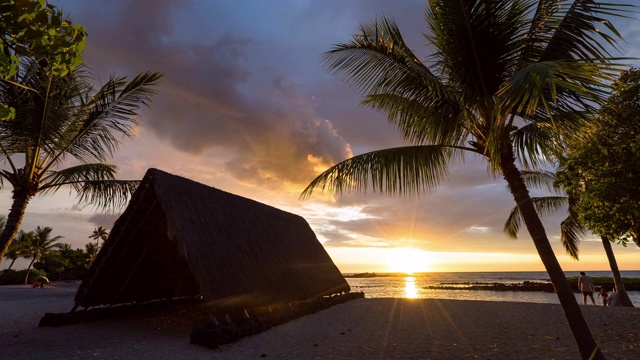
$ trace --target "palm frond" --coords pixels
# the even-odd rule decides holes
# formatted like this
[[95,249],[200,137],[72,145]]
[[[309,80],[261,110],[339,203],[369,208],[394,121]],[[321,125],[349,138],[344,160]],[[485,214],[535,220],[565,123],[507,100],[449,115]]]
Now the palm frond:
[[315,187],[335,193],[365,191],[370,185],[374,192],[385,193],[392,195],[405,194],[415,194],[432,190],[448,175],[447,163],[455,153],[453,149],[439,145],[427,145],[395,148],[376,151],[356,156],[335,165],[324,172],[311,182],[303,192],[301,198],[310,197]]
[[407,46],[396,24],[390,19],[383,17],[370,22],[360,25],[360,33],[353,36],[352,42],[344,44],[339,44],[323,54],[322,61],[327,70],[338,75],[361,92],[364,96],[382,94],[398,96],[402,98],[417,100],[424,104],[436,103],[446,99],[454,98],[447,87],[425,66]]
[[508,236],[513,239],[517,239],[517,234],[521,226],[522,218],[519,208],[516,205],[511,211],[503,227],[503,232]]
[[137,111],[141,105],[148,105],[155,92],[153,88],[158,82],[162,75],[156,72],[146,72],[138,75],[127,84],[125,77],[113,77],[104,85],[85,103],[78,106],[74,114],[75,120],[66,130],[69,135],[61,145],[63,152],[67,152],[81,161],[104,161],[111,157],[120,144],[121,136],[129,137],[133,136],[133,129],[137,124]]
[[535,171],[524,170],[520,172],[527,188],[534,188],[544,190],[558,194],[562,192],[561,188],[556,182],[556,177],[554,172],[541,170]]
[[121,209],[126,206],[140,183],[140,180],[109,180],[107,181],[88,181],[84,182],[82,187],[78,192],[78,197],[79,203],[83,204],[92,205],[93,207],[106,210],[110,209],[115,211]]
[[586,234],[586,229],[578,220],[577,215],[570,213],[565,220],[561,221],[561,241],[567,253],[573,258],[577,260],[579,259],[579,246],[581,237]]
[[431,58],[435,61],[434,67],[452,84],[457,85],[462,102],[485,113],[492,110],[491,101],[507,75],[513,71],[518,61],[519,50],[522,46],[521,39],[528,29],[522,25],[527,24],[526,20],[532,6],[531,2],[521,1],[460,1],[438,0],[429,2],[429,7],[425,16],[432,34],[425,36],[436,49]]
[[[538,214],[544,216],[552,215],[551,214],[569,203],[569,199],[564,196],[549,196],[545,197],[530,197],[535,207]],[[512,210],[503,227],[503,232],[510,237],[516,239],[523,220],[519,209],[516,205]]]
[[[580,1],[570,1],[571,5],[567,6],[566,1],[556,1],[557,5],[549,8],[548,16],[542,23],[536,35],[538,42],[537,46],[541,48],[539,61],[571,59],[602,59],[610,57],[609,46],[616,49],[621,35],[606,17],[628,17],[629,11],[634,9],[635,5],[606,3],[592,0],[582,0]],[[549,6],[544,3],[539,6]]]
[[81,190],[83,182],[92,181],[106,181],[115,180],[115,175],[117,171],[116,165],[97,163],[91,164],[83,164],[67,168],[57,171],[51,171],[45,174],[41,179],[40,192],[46,195],[55,192],[61,187],[66,185],[70,185],[76,190]]
[[467,115],[463,107],[453,99],[431,99],[426,103],[422,103],[423,99],[407,98],[398,95],[386,94],[373,94],[366,97],[363,103],[375,109],[384,111],[390,121],[398,125],[404,139],[408,142],[415,145],[424,144],[445,144],[455,146],[462,146],[464,140],[469,136],[466,126],[467,121],[464,116]]
[[90,205],[102,209],[119,209],[126,205],[131,196],[135,191],[140,182],[137,180],[115,180],[116,168],[114,165],[106,164],[83,164],[77,166],[71,167],[58,171],[49,172],[43,179],[43,183],[40,188],[40,192],[44,194],[49,194],[54,192],[63,186],[71,186],[77,193],[79,203]]

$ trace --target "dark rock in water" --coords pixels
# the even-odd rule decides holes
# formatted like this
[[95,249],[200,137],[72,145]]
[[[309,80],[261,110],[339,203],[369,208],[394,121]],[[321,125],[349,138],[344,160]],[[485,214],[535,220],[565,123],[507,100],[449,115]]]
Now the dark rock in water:
[[533,292],[538,291],[551,292],[555,292],[553,285],[550,283],[542,283],[525,281],[522,283],[511,284],[497,283],[480,283],[470,284],[467,286],[461,286],[437,285],[424,287],[428,289],[449,290],[473,290],[496,291],[516,291]]

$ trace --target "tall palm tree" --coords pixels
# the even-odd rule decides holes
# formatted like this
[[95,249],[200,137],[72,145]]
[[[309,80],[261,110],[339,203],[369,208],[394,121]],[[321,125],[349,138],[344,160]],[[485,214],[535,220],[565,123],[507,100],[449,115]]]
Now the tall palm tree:
[[101,226],[95,229],[94,229],[93,233],[88,237],[95,240],[96,240],[96,245],[99,245],[99,240],[106,241],[108,237],[109,233],[106,229]]
[[[141,105],[148,105],[154,92],[152,88],[162,76],[158,73],[146,72],[138,75],[128,82],[122,77],[111,77],[107,83],[95,90],[91,85],[89,75],[82,66],[64,76],[53,75],[45,61],[27,61],[12,81],[0,80],[0,102],[8,104],[15,109],[16,115],[13,120],[0,122],[0,160],[9,167],[0,171],[0,179],[12,187],[13,201],[7,220],[7,224],[0,236],[0,259],[4,256],[20,225],[30,199],[37,194],[50,194],[68,185],[77,192],[79,202],[103,208],[124,205],[140,181],[115,180],[116,166],[106,163],[118,147],[122,138],[132,136],[136,122],[137,111]],[[69,165],[70,157],[75,161]]]
[[50,237],[53,229],[50,227],[43,227],[37,226],[34,232],[25,233],[25,257],[32,259],[27,269],[27,273],[25,277],[25,284],[27,284],[30,270],[34,262],[37,261],[50,250],[57,247],[57,242],[64,237],[62,236],[56,236],[52,238]]
[[486,0],[431,0],[425,15],[430,31],[425,37],[434,48],[430,64],[426,65],[407,46],[396,24],[386,17],[360,25],[360,31],[347,43],[341,44],[324,54],[324,62],[329,71],[339,74],[364,95],[364,105],[387,113],[389,121],[397,125],[410,146],[376,151],[359,155],[332,166],[311,182],[301,196],[307,197],[318,187],[335,192],[364,190],[371,185],[376,192],[395,194],[421,193],[433,189],[446,177],[448,165],[466,153],[474,154],[487,160],[493,175],[501,174],[508,184],[538,253],[551,279],[582,357],[599,359],[603,358],[553,251],[517,164],[534,167],[544,163],[551,154],[562,151],[563,137],[573,135],[606,98],[608,86],[622,69],[607,51],[606,46],[615,45],[620,35],[606,17],[623,14],[627,6],[614,4],[601,4],[588,0],[563,1],[543,0],[490,1]]
[[[576,199],[569,194],[563,196],[531,197],[537,212],[541,215],[546,215],[559,209],[566,206],[568,213],[566,219],[561,222],[561,241],[567,253],[573,258],[578,260],[580,238],[586,234],[587,229],[580,221],[576,209]],[[635,307],[628,295],[609,239],[605,236],[601,236],[603,247],[608,260],[611,271],[614,284],[619,295],[621,306]],[[558,193],[563,191],[561,184],[556,179],[556,174],[548,171],[522,171],[523,179],[529,188],[540,188]],[[517,206],[512,209],[512,210],[504,226],[504,232],[509,236],[515,239],[520,228],[522,217]]]

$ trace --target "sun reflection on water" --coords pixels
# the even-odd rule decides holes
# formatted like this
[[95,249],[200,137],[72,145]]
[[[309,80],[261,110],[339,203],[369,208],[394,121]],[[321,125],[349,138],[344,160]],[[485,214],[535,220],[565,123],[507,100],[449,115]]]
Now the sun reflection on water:
[[407,276],[406,278],[405,276],[405,298],[418,298],[418,289],[416,285],[416,281],[415,277],[411,276]]

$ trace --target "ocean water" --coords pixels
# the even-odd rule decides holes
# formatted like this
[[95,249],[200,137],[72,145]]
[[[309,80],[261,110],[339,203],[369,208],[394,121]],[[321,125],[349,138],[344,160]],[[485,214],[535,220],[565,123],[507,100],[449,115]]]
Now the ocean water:
[[[346,278],[353,292],[364,292],[366,298],[419,298],[442,299],[473,300],[544,303],[559,303],[557,296],[553,293],[539,292],[464,290],[446,290],[426,289],[425,287],[431,285],[452,285],[464,287],[466,283],[502,283],[507,284],[520,283],[527,281],[549,283],[549,278],[546,272],[452,272],[448,273],[417,273],[405,276],[376,277],[366,278]],[[640,291],[627,291],[635,307],[640,307]],[[622,277],[635,278],[640,278],[640,271],[621,271]],[[593,277],[604,276],[611,276],[611,272],[601,271],[591,271],[586,274]],[[580,272],[564,272],[567,277],[578,276]],[[576,292],[576,298],[582,305],[582,295]],[[601,305],[601,299],[594,293],[596,304]]]

